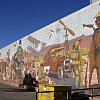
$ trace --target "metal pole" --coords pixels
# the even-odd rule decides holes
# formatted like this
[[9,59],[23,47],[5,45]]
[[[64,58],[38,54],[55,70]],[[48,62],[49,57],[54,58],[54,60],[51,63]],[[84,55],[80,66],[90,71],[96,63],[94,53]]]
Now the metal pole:
[[93,100],[93,88],[92,90],[92,100]]
[[69,99],[68,90],[67,92],[67,100]]
[[38,96],[37,98],[38,94],[36,91],[36,100],[38,100]]

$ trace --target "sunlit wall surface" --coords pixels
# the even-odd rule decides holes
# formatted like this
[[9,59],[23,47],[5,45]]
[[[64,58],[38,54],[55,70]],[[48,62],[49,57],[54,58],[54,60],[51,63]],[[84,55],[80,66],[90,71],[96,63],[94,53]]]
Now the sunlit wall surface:
[[[100,4],[99,6],[100,1],[98,1],[84,8],[65,17],[56,21],[55,22],[36,31],[23,38],[22,38],[7,46],[1,49],[0,50],[0,79],[3,80],[12,80],[20,83],[26,73],[30,72],[32,75],[32,77],[36,77],[36,78],[40,83],[44,83],[53,84],[53,83],[60,84],[71,85],[74,87],[78,88],[89,87],[89,85],[91,85],[98,84],[97,77],[97,73],[95,69],[94,70],[92,74],[92,76],[90,84],[89,83],[90,68],[89,63],[90,65],[89,57],[92,38],[94,32],[94,28],[89,28],[90,26],[96,28],[95,20],[94,16],[99,12],[100,12]],[[83,25],[86,24],[85,26]]]
[[90,3],[93,3],[98,1],[100,0],[90,0]]

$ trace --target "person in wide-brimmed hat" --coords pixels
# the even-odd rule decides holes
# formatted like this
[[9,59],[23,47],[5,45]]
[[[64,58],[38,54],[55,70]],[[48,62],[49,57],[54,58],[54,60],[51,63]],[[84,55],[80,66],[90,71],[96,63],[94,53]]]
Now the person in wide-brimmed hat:
[[99,12],[93,17],[97,20],[95,20],[95,25],[96,23],[97,28],[95,28],[92,39],[92,42],[90,50],[90,58],[89,56],[90,62],[90,72],[89,85],[91,84],[92,74],[95,67],[97,71],[98,85],[100,85],[100,12]]
[[92,41],[90,49],[89,61],[90,61],[89,67],[90,69],[89,84],[90,86],[91,84],[92,74],[95,67],[97,71],[98,85],[100,85],[100,10],[94,17],[96,26],[98,26],[96,28],[92,27],[92,24],[87,25],[83,24],[83,27],[87,27],[92,28],[94,29],[93,38],[92,36]]
[[100,12],[99,12],[93,17],[96,18],[100,17]]
[[[95,20],[95,24],[98,25],[96,26],[100,28],[100,12],[98,12],[94,17],[93,19],[97,19]],[[92,28],[95,30],[94,26],[92,25],[94,24],[83,24],[83,27],[87,27]]]

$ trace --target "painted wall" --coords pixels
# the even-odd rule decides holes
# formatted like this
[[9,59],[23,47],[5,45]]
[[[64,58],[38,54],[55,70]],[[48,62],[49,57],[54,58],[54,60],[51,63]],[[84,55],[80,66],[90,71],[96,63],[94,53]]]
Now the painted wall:
[[[22,38],[7,46],[1,49],[0,50],[0,79],[2,80],[6,80],[21,81],[26,73],[30,72],[40,83],[46,83],[50,84],[54,83],[59,84],[71,85],[74,87],[80,88],[85,87],[89,87],[89,74],[90,76],[89,67],[90,69],[89,62],[89,55],[92,38],[92,35],[94,32],[93,28],[85,27],[83,27],[83,24],[92,24],[96,28],[94,16],[100,11],[100,7],[99,2],[96,2],[78,11],[59,20],[55,21],[55,22],[36,31],[23,38]],[[96,74],[97,76],[96,70],[94,70],[92,74],[93,74],[93,76],[91,80],[91,85],[96,84],[98,84]],[[77,50],[78,47],[78,52]],[[74,60],[76,59],[77,61]],[[76,72],[79,71],[78,73]]]
[[98,1],[100,0],[90,0],[90,3],[93,3]]

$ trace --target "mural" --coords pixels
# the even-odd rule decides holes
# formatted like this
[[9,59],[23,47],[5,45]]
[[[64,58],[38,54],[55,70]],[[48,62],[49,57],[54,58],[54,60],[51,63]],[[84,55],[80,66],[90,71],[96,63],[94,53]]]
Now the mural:
[[100,61],[100,53],[99,55],[100,47],[100,35],[99,37],[100,29],[100,2],[96,2],[76,12],[61,19],[60,19],[53,23],[39,30],[34,32],[23,38],[1,49],[0,50],[0,80],[5,80],[9,81],[18,82],[20,83],[23,79],[26,73],[31,73],[32,77],[34,77],[40,82],[38,83],[55,84],[61,84],[70,85],[74,87],[72,88],[81,88],[88,87],[96,85],[96,86],[100,85],[100,74],[99,76],[100,68],[99,69]]

